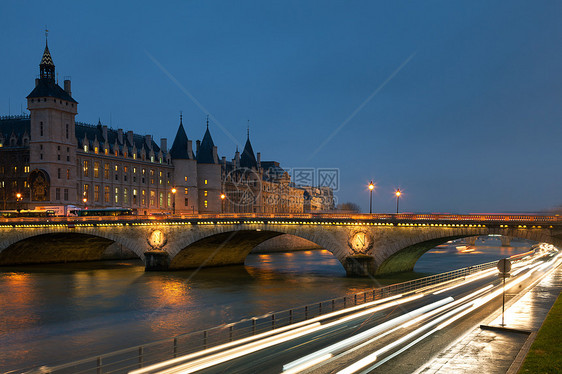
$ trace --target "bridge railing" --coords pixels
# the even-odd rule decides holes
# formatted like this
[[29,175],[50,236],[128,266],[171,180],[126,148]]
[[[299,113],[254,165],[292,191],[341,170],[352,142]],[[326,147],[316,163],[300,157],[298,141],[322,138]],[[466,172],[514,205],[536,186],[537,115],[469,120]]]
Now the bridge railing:
[[323,222],[329,221],[362,222],[369,222],[404,223],[410,222],[431,223],[449,222],[470,223],[501,223],[512,224],[516,223],[529,224],[549,224],[562,222],[562,217],[558,215],[512,214],[466,214],[462,215],[437,213],[427,214],[402,213],[398,214],[318,213],[279,213],[273,214],[251,213],[225,213],[221,214],[184,214],[170,215],[166,214],[158,215],[107,216],[81,217],[32,217],[0,218],[0,223],[11,224],[25,223],[54,224],[67,224],[87,222],[94,223],[103,221],[114,222],[129,222],[133,221],[154,222],[160,221],[169,222],[188,220],[196,221],[207,220],[219,221],[239,220],[243,221],[252,220],[280,221],[281,220]]
[[117,351],[49,368],[44,366],[40,369],[32,370],[26,373],[50,373],[63,374],[67,373],[78,374],[125,373],[131,370],[147,366],[184,355],[269,331],[331,313],[349,307],[363,304],[388,297],[412,292],[442,283],[457,280],[477,272],[493,268],[497,265],[497,261],[482,264],[391,285],[341,297],[310,304],[236,322],[201,331],[183,334],[175,337]]

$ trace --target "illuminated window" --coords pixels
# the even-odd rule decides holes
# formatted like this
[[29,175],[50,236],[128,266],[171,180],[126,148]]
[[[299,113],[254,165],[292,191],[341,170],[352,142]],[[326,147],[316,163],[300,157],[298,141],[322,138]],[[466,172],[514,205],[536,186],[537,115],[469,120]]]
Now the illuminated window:
[[204,190],[204,196],[207,197],[208,195],[208,191],[206,190]]
[[154,156],[152,156],[154,155],[150,156],[150,161],[153,162],[154,162]]
[[171,193],[168,193],[167,196],[167,206],[170,207],[172,206],[171,197]]
[[104,149],[104,154],[107,155],[108,155],[109,149],[107,148]]
[[118,165],[115,165],[114,168],[117,173],[118,170]]
[[88,176],[89,170],[89,162],[88,160],[84,160],[83,163],[83,174],[86,178]]
[[159,195],[159,206],[160,208],[164,207],[164,196],[163,192],[160,192]]
[[206,200],[204,200],[204,207],[207,208],[208,206],[208,201]]
[[206,178],[204,181],[205,186],[206,185],[208,184],[208,180]]
[[114,196],[115,203],[118,203],[119,201],[119,188],[117,187],[115,187]]
[[84,152],[88,152],[88,147],[85,143],[84,146]]
[[150,191],[150,206],[154,206],[156,203],[156,195],[155,191]]
[[94,176],[95,178],[99,178],[99,162],[95,161],[94,162]]
[[66,172],[66,179],[69,180],[70,178],[70,169],[67,169]]
[[99,202],[100,196],[100,187],[99,185],[95,185],[94,188],[94,200],[95,202]]
[[135,204],[136,206],[137,202],[137,189],[133,189],[133,204]]
[[137,157],[136,153],[133,153],[133,159],[136,159]]
[[188,196],[188,188],[185,188],[184,192],[186,196],[187,194]]
[[188,180],[188,177],[186,175],[185,177],[185,182],[189,181]]
[[123,191],[123,202],[124,204],[128,204],[128,188],[124,188]]
[[109,171],[110,167],[109,163],[105,163],[104,166],[104,177],[105,179],[109,179]]
[[104,201],[107,203],[111,202],[110,201],[110,188],[109,186],[105,186],[104,189]]
[[30,167],[28,166],[24,166],[24,171],[25,173],[29,173],[30,169]]
[[88,184],[84,184],[83,187],[83,197],[87,199],[88,201],[89,199],[89,186]]
[[142,190],[141,195],[141,205],[146,205],[146,191],[144,190]]
[[136,174],[137,172],[137,171],[136,167],[133,167],[133,173]]
[[97,154],[98,154],[99,150],[100,149],[96,146],[95,148],[94,146],[94,153]]

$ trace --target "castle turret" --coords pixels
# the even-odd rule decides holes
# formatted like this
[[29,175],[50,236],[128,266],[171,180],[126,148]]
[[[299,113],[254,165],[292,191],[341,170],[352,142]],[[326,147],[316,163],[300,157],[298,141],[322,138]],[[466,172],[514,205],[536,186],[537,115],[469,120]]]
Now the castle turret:
[[217,147],[215,146],[209,130],[209,123],[207,118],[207,129],[199,146],[197,154],[197,176],[199,191],[199,211],[203,213],[222,213],[222,201],[220,197],[222,192],[221,173],[221,167],[219,163],[217,152]]
[[173,181],[176,192],[174,196],[175,202],[176,212],[193,213],[198,213],[198,201],[197,176],[197,162],[193,156],[192,143],[187,136],[183,124],[182,116],[180,113],[180,124],[177,133],[170,150],[170,154],[174,168],[174,177]]

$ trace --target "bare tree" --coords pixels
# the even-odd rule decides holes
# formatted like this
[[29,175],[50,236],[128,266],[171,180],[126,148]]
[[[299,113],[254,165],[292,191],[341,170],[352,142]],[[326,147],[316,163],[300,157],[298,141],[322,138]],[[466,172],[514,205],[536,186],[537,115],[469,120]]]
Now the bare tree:
[[343,212],[354,213],[359,213],[361,210],[359,205],[355,203],[351,202],[346,202],[338,204],[337,209],[338,210]]

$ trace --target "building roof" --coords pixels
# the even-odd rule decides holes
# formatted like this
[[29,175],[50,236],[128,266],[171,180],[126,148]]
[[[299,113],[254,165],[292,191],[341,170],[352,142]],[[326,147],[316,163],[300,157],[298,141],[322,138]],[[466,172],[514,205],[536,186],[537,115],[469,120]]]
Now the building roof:
[[[148,144],[145,136],[138,134],[133,134],[132,138],[132,142],[130,142],[126,133],[122,133],[122,142],[119,141],[119,131],[111,128],[107,128],[107,139],[104,138],[104,129],[100,122],[95,126],[77,122],[75,128],[75,136],[80,143],[85,137],[89,142],[88,146],[92,147],[93,142],[97,139],[98,143],[102,149],[105,145],[111,148],[117,143],[119,147],[119,153],[123,154],[126,149],[128,154],[132,154],[134,146],[138,153],[143,147],[148,151],[150,148],[156,154],[161,150],[151,137],[150,144]],[[115,153],[115,149],[111,150]]]
[[40,76],[35,87],[27,97],[28,98],[52,97],[78,104],[70,95],[55,82],[55,66],[47,44],[46,45],[39,67],[40,67]]
[[172,159],[190,159],[188,151],[188,139],[183,125],[181,115],[180,118],[180,124],[172,146],[170,150],[170,154]]
[[39,79],[38,83],[31,93],[26,98],[52,97],[75,103],[79,103],[73,99],[68,93],[57,84],[51,81],[44,79]]
[[21,140],[25,134],[30,135],[30,116],[8,116],[0,118],[0,138],[3,139],[3,146],[5,147],[9,145],[9,141],[13,134],[16,136],[19,143],[17,146],[21,146]]
[[214,153],[214,146],[215,146],[213,141],[208,127],[208,122],[207,124],[207,128],[197,153],[197,163],[212,164],[218,163],[218,160],[215,160]]
[[250,142],[249,135],[248,136],[247,141],[246,141],[244,149],[241,155],[240,162],[240,166],[246,168],[257,168],[257,163],[255,155]]

